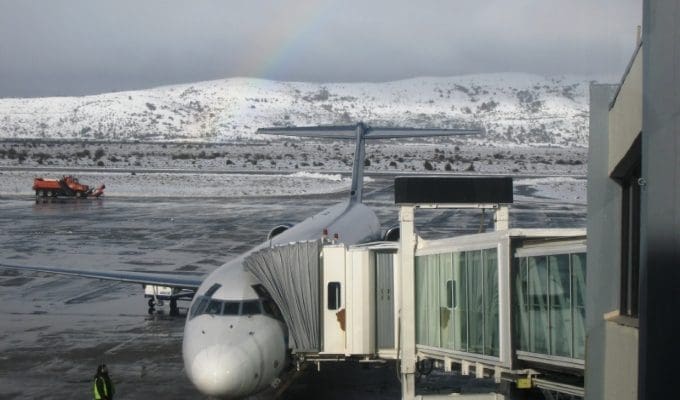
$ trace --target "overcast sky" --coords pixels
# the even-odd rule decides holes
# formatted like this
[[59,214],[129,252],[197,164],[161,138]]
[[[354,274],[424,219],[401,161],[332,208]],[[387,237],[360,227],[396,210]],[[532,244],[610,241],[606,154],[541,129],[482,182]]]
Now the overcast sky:
[[0,0],[0,97],[12,97],[89,94],[240,76],[285,80],[328,82],[335,81],[385,81],[421,76],[444,76],[489,72],[526,72],[544,74],[596,74],[621,75],[635,45],[635,27],[641,23],[641,0],[287,0],[177,0]]

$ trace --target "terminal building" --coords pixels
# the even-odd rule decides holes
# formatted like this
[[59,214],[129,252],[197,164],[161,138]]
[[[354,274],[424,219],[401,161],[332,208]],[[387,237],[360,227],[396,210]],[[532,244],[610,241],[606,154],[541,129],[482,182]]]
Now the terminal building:
[[680,143],[680,30],[677,23],[679,7],[677,1],[645,1],[643,8],[643,29],[641,38],[620,85],[591,85],[591,102],[588,189],[588,260],[586,308],[586,358],[585,399],[667,399],[679,397],[674,367],[680,357],[678,310],[680,306]]

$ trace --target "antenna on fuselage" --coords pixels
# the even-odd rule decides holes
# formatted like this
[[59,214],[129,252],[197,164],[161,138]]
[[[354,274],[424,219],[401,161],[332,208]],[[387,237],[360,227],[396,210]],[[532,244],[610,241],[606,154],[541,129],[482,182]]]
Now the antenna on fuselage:
[[350,202],[361,202],[363,191],[363,175],[365,159],[365,139],[385,139],[442,136],[467,135],[476,135],[484,132],[484,128],[436,129],[404,128],[371,127],[361,122],[355,125],[345,126],[286,127],[274,128],[259,128],[256,133],[263,134],[286,136],[296,136],[338,139],[355,139],[355,149],[350,197]]

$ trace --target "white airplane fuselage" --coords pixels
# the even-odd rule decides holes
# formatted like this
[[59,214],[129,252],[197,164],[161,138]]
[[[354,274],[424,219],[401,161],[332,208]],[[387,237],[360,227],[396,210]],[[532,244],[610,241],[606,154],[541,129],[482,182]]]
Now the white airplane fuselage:
[[340,243],[353,244],[380,239],[380,225],[374,212],[362,203],[350,201],[336,205],[296,225],[257,247],[218,268],[208,276],[198,289],[190,307],[185,326],[183,344],[183,358],[187,375],[201,393],[222,398],[240,398],[259,392],[272,384],[287,366],[287,329],[284,323],[267,312],[266,300],[261,298],[252,286],[258,283],[250,273],[244,270],[243,261],[252,252],[271,246],[319,238],[325,228],[331,235],[338,234]]

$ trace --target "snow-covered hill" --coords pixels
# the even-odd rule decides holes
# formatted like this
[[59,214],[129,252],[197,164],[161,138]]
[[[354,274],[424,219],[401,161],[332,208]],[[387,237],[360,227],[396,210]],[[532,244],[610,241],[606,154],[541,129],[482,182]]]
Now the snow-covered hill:
[[0,99],[0,138],[100,139],[111,140],[164,140],[221,141],[242,138],[252,138],[258,127],[294,125],[347,124],[362,121],[376,125],[394,125],[416,127],[447,127],[483,124],[488,134],[480,141],[497,145],[512,144],[579,146],[587,146],[589,78],[574,76],[549,77],[513,73],[472,75],[444,78],[420,78],[384,83],[340,83],[324,84],[268,81],[255,79],[229,79],[163,87],[147,90],[112,93],[92,96],[21,99]]

